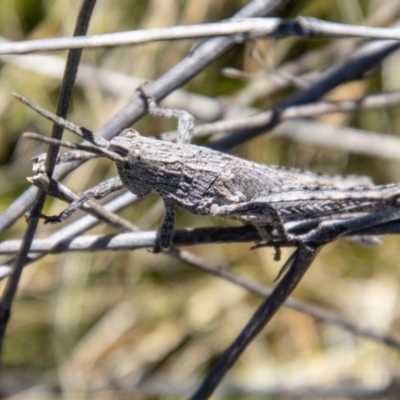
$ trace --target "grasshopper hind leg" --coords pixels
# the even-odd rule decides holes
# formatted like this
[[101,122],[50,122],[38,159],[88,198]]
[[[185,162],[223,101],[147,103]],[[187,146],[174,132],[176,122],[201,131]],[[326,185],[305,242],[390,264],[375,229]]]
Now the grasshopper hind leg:
[[[279,238],[284,240],[290,243],[297,244],[297,241],[295,237],[287,232],[281,219],[276,209],[267,202],[262,200],[258,200],[254,201],[244,202],[236,204],[223,206],[218,206],[214,205],[211,210],[211,214],[216,217],[224,217],[237,219],[243,222],[252,224],[257,230],[262,241],[269,243],[273,242],[273,238],[270,232],[274,229],[278,232]],[[279,246],[275,246],[275,260],[280,260],[280,250]]]

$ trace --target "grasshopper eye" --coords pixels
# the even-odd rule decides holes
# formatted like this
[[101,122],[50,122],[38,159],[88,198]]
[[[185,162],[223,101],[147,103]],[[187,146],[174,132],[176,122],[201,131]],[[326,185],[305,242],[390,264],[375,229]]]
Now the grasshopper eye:
[[146,152],[141,149],[135,149],[131,151],[131,156],[138,161],[139,161],[145,156]]
[[133,129],[126,129],[119,135],[128,138],[136,138],[140,136],[139,132]]
[[130,148],[128,153],[127,156],[128,160],[128,164],[132,167],[133,166],[137,166],[143,163],[143,162],[146,163],[146,153],[147,152],[142,149],[132,148]]

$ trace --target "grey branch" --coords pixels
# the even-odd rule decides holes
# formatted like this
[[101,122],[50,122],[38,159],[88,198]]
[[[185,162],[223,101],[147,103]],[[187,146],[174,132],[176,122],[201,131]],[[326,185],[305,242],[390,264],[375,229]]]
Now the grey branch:
[[[243,129],[248,129],[262,127],[272,123],[277,124],[282,121],[287,120],[320,116],[325,114],[345,112],[350,112],[362,109],[385,107],[397,105],[400,103],[400,91],[393,91],[395,92],[382,93],[370,95],[359,99],[353,99],[330,102],[321,101],[313,103],[305,104],[293,105],[278,111],[272,110],[261,112],[254,109],[252,115],[238,118],[220,121],[196,126],[193,133],[194,137],[202,137],[211,135],[216,133],[233,131]],[[170,138],[171,133],[165,135]]]
[[295,35],[309,38],[319,38],[323,37],[336,38],[345,38],[354,37],[368,39],[379,39],[400,40],[400,29],[357,26],[330,22],[308,17],[300,17],[293,20],[277,18],[234,18],[225,22],[151,29],[90,36],[83,38],[64,38],[4,43],[0,44],[0,55],[30,53],[40,51],[57,51],[71,49],[94,48],[116,46],[137,45],[157,41],[193,39],[221,36],[234,36],[238,42],[256,38],[281,38]]

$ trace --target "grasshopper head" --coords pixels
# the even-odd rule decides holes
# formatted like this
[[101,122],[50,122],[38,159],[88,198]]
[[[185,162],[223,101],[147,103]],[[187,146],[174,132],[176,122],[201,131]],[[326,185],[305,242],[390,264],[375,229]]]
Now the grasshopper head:
[[126,159],[126,163],[116,163],[121,180],[128,189],[139,197],[143,197],[151,193],[155,189],[156,175],[149,167],[146,158],[146,151],[143,147],[144,138],[142,138],[138,132],[132,129],[127,129],[110,141],[110,149]]
[[139,133],[135,130],[131,129],[126,129],[117,136],[110,140],[110,150],[114,151],[119,154],[123,156],[127,156],[132,147],[137,139],[141,137]]

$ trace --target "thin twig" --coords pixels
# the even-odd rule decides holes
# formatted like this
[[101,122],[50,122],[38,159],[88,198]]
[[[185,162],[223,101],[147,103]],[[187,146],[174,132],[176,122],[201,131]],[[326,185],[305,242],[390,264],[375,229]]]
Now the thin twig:
[[253,128],[245,128],[232,132],[229,136],[224,138],[217,142],[213,143],[212,148],[219,150],[224,150],[236,146],[257,136],[263,132],[276,126],[280,119],[280,115],[285,109],[289,107],[302,105],[316,101],[331,90],[341,84],[358,79],[369,70],[377,65],[390,54],[400,47],[400,43],[391,41],[377,41],[364,46],[347,60],[338,66],[333,67],[324,72],[323,76],[314,84],[308,88],[289,97],[269,110],[272,114],[265,123]]
[[[291,60],[280,66],[278,74],[273,72],[266,74],[264,73],[261,79],[252,80],[247,86],[235,93],[231,102],[236,105],[240,104],[244,105],[253,104],[261,98],[269,98],[278,91],[287,88],[290,83],[287,79],[282,79],[282,75],[295,77],[303,82],[307,82],[309,86],[313,85],[320,77],[320,73],[315,70],[320,65],[330,65],[340,60],[348,58],[350,54],[353,54],[361,45],[362,39],[356,38],[343,41],[332,41],[332,43],[315,50],[311,50],[301,54],[296,60]],[[369,14],[364,22],[365,26],[386,26],[397,20],[400,13],[400,3],[396,0],[381,2],[379,7]]]
[[300,281],[316,256],[317,248],[303,246],[296,250],[292,264],[289,270],[265,302],[261,305],[242,331],[235,340],[218,360],[191,399],[192,400],[203,400],[208,398],[214,391],[228,371],[235,363],[239,357],[247,347],[264,327],[282,305]]
[[[30,246],[33,240],[39,220],[37,217],[41,212],[46,196],[44,192],[39,191],[36,196],[34,206],[32,212],[33,217],[29,222],[24,235],[23,243],[15,261],[12,272],[0,299],[0,356],[2,353],[5,332],[11,313],[12,304],[16,294],[19,281],[26,261]],[[56,114],[62,117],[66,116],[67,111],[71,96],[75,78],[81,55],[81,50],[69,51],[65,73],[61,88]],[[75,28],[74,35],[85,35],[86,33],[96,0],[85,0],[82,4]],[[47,153],[46,163],[45,165],[47,174],[51,176],[53,171],[58,151],[58,146],[50,146]],[[62,135],[63,129],[57,125],[53,125],[52,137],[59,139]]]
[[[333,113],[350,112],[362,109],[385,107],[398,105],[400,102],[400,91],[369,95],[359,99],[352,99],[328,102],[324,101],[317,101],[312,103],[289,106],[283,109],[278,113],[273,110],[259,112],[254,109],[252,115],[244,117],[230,119],[196,126],[194,132],[194,137],[205,137],[216,133],[263,127],[272,124],[276,125],[281,122],[287,120],[303,118],[316,117],[327,114]],[[166,139],[170,139],[172,132],[161,135]]]
[[[96,226],[100,221],[98,218],[91,215],[85,215],[77,220],[61,228],[47,237],[47,239],[52,241],[53,245],[56,246],[61,241],[71,239]],[[138,199],[130,192],[125,192],[106,203],[102,206],[106,211],[114,213],[125,208],[134,203]],[[3,263],[0,267],[0,280],[10,275],[12,271],[12,266],[16,260],[13,258]],[[37,255],[33,254],[29,254],[27,260],[27,264],[37,260],[46,254],[41,254]]]
[[354,37],[368,39],[400,40],[400,29],[359,26],[330,22],[310,17],[299,17],[292,20],[277,18],[263,18],[233,19],[223,22],[204,24],[179,26],[141,30],[89,36],[82,38],[62,38],[6,43],[0,44],[0,55],[13,54],[22,54],[43,51],[56,51],[72,49],[82,49],[134,45],[143,44],[158,41],[166,41],[203,38],[221,36],[233,36],[237,42],[258,38],[280,38],[294,36],[298,36],[306,38],[347,38]]
[[[98,211],[98,207],[102,208],[94,203],[89,202],[81,207],[108,224],[125,233],[106,235],[89,235],[76,237],[69,235],[58,235],[55,241],[54,234],[44,239],[36,239],[32,242],[31,253],[49,253],[54,254],[63,252],[102,251],[130,250],[151,248],[155,246],[156,231],[139,231],[125,221],[121,222],[113,213],[109,218],[109,212]],[[337,237],[351,237],[355,235],[367,236],[371,235],[400,234],[400,210],[394,209],[345,220],[331,220],[320,222],[311,220],[285,224],[285,229],[290,233],[299,237],[303,243],[322,244],[332,241],[330,240],[333,231]],[[223,243],[246,243],[259,241],[259,234],[253,227],[249,226],[236,227],[200,228],[175,231],[173,240],[174,246],[188,246]],[[0,243],[0,254],[15,254],[21,245],[21,240],[6,240]],[[52,192],[55,196],[69,202],[78,197],[71,190],[67,191],[63,189],[57,195],[55,187]],[[272,247],[276,245],[283,247],[293,247],[293,243],[280,240],[255,246],[256,247]],[[319,231],[318,242],[311,241],[317,232]],[[59,184],[58,189],[63,186]],[[136,198],[132,196],[132,201]],[[44,181],[42,185],[44,190]]]

